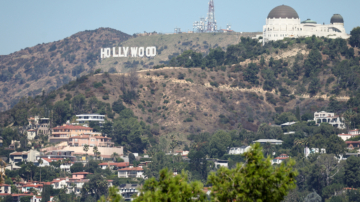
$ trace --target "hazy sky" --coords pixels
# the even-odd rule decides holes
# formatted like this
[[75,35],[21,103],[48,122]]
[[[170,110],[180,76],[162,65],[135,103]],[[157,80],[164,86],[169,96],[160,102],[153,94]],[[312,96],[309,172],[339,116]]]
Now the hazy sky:
[[[110,27],[131,34],[145,31],[150,32],[154,31],[166,33],[172,33],[175,27],[179,27],[184,31],[192,30],[192,23],[202,17],[206,17],[208,6],[208,0],[100,0],[21,0],[1,0],[0,5],[0,25],[1,29],[0,46],[0,55],[8,54],[21,49],[41,43],[45,43],[59,40],[81,31],[95,29],[101,27]],[[219,28],[226,28],[226,24],[231,24],[234,31],[244,32],[261,31],[270,10],[276,6],[284,4],[293,7],[298,13],[301,20],[309,18],[318,22],[328,24],[332,15],[338,13],[343,16],[347,33],[353,28],[360,25],[360,0],[234,0],[214,0],[216,20]]]

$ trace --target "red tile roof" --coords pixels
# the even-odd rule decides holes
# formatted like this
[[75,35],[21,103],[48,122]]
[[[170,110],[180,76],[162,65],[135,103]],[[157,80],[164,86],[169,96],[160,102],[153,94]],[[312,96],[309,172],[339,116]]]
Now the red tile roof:
[[119,167],[124,167],[129,166],[129,162],[116,162],[118,163],[114,162],[105,162],[103,163],[97,164],[101,166],[106,165],[107,167],[107,165]]
[[81,126],[75,125],[64,125],[62,126],[58,126],[54,128],[51,129],[56,130],[63,129],[76,130],[93,130],[93,128]]
[[346,144],[356,143],[360,143],[360,141],[345,141]]
[[134,167],[132,168],[124,168],[118,170],[120,171],[140,171],[144,170],[140,167]]
[[77,175],[92,174],[93,173],[85,172],[75,172],[77,173],[72,173],[74,176],[74,174]]

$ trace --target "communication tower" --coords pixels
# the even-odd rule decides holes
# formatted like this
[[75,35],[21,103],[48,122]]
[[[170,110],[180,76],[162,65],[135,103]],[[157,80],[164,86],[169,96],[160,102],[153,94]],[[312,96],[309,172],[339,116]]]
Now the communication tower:
[[195,21],[193,24],[193,31],[196,32],[204,32],[206,31],[205,28],[206,23],[205,18],[200,18],[200,21]]
[[214,32],[218,29],[217,28],[215,17],[214,8],[214,4],[213,0],[210,0],[209,4],[209,8],[207,18],[207,26],[206,31],[209,32]]

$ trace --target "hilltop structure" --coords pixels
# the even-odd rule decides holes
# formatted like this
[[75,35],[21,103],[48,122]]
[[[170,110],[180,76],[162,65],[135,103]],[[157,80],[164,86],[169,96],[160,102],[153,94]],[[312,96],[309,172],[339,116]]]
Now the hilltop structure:
[[314,35],[318,37],[339,38],[347,39],[349,36],[345,31],[343,17],[339,14],[334,14],[330,20],[330,24],[318,24],[314,21],[310,19],[304,21],[300,21],[299,15],[294,9],[289,6],[283,5],[278,6],[271,10],[267,17],[266,21],[266,25],[263,26],[263,43],[270,41],[282,40],[285,38],[312,37],[310,36]]

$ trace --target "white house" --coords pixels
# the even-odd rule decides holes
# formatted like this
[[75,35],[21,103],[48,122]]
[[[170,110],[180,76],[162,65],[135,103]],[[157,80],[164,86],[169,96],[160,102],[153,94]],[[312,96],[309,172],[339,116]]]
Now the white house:
[[255,143],[265,144],[267,143],[275,145],[281,145],[283,141],[282,140],[270,139],[260,139],[252,142]]
[[99,165],[101,169],[107,169],[108,167],[113,170],[114,169],[118,169],[125,168],[130,166],[129,162],[104,162],[99,164],[97,165]]
[[324,148],[319,148],[321,149],[317,148],[310,148],[306,147],[305,149],[304,147],[304,153],[305,157],[307,157],[311,154],[320,153],[324,154],[322,153],[326,153],[326,149]]
[[272,164],[279,164],[283,162],[285,160],[289,158],[290,157],[286,154],[282,154],[272,160]]
[[244,152],[250,151],[248,150],[252,147],[248,146],[242,146],[240,147],[232,147],[229,149],[229,153],[228,154],[232,155],[236,155],[246,153]]
[[345,129],[346,126],[345,125],[343,121],[343,118],[338,116],[333,113],[325,112],[326,111],[323,111],[319,112],[315,112],[314,115],[314,120],[316,124],[325,123],[327,123],[331,125],[340,129]]
[[131,167],[127,168],[123,168],[118,170],[118,177],[121,178],[145,178],[143,169],[140,167]]
[[218,168],[222,166],[228,168],[228,160],[217,160],[213,163],[215,164],[215,168]]
[[25,161],[30,162],[34,162],[36,160],[36,156],[39,156],[40,154],[40,152],[36,150],[30,149],[32,150],[21,152],[14,152],[10,153],[9,163],[12,164],[19,162]]
[[347,134],[341,133],[343,134],[338,134],[337,136],[344,140],[345,141],[346,141],[351,138],[354,137],[358,136],[358,134]]
[[358,129],[353,129],[355,130],[349,130],[348,133],[352,135],[359,135],[360,134]]
[[53,187],[53,189],[61,189],[68,186],[67,182],[69,181],[69,178],[55,178],[57,179],[53,179],[51,183],[51,184]]
[[[42,196],[39,196],[33,195],[31,199],[30,198],[30,202],[41,202],[42,198]],[[50,201],[53,201],[53,196],[50,196]]]
[[11,194],[11,186],[7,184],[0,184],[0,193],[6,193]]
[[98,122],[101,126],[104,122],[105,124],[105,115],[95,114],[79,114],[81,115],[76,115],[77,119],[75,120],[80,123],[91,122]]
[[37,131],[36,129],[31,129],[27,130],[27,138],[28,140],[32,140],[36,137]]

